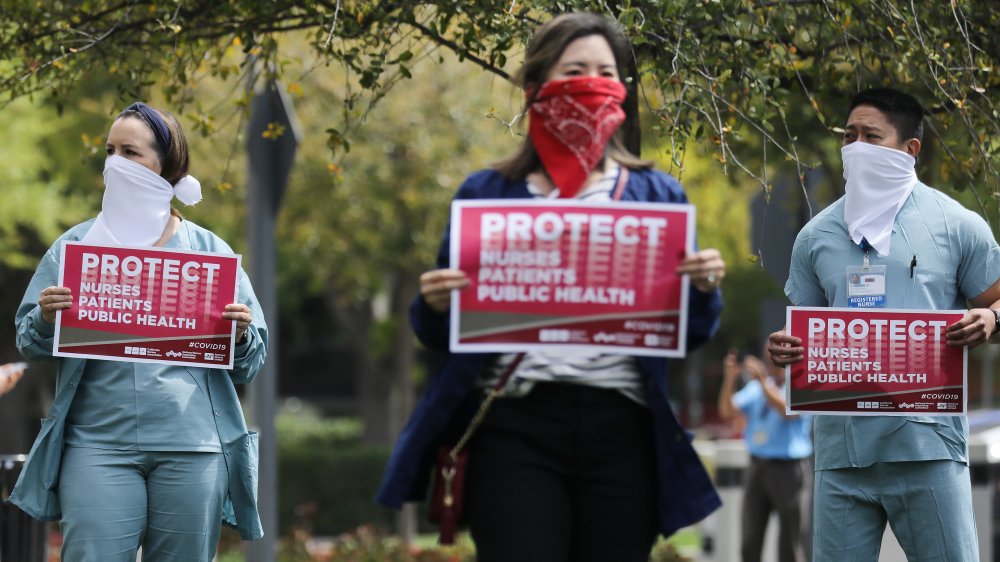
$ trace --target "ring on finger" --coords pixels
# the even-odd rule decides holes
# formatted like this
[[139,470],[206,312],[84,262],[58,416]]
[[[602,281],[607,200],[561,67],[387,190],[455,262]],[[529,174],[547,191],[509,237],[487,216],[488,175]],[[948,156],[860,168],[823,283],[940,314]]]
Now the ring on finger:
[[713,270],[707,274],[706,279],[708,283],[714,285],[716,282],[717,277],[716,272]]

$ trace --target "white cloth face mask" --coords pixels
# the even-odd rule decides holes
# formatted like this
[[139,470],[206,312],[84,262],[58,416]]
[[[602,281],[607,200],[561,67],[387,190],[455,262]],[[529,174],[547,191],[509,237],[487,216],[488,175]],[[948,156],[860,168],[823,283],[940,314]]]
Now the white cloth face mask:
[[[98,244],[108,244],[150,247],[161,238],[171,214],[171,202],[175,195],[175,187],[159,175],[142,165],[117,155],[106,158],[104,173],[105,187],[101,211],[92,227],[84,237],[83,242]],[[184,202],[196,203],[201,198],[200,186],[194,178],[188,176],[177,184],[185,183],[190,191],[185,192]]]
[[853,241],[859,245],[864,238],[880,255],[889,255],[892,229],[896,216],[918,181],[915,169],[916,159],[904,151],[857,141],[841,148],[846,187],[844,218]]

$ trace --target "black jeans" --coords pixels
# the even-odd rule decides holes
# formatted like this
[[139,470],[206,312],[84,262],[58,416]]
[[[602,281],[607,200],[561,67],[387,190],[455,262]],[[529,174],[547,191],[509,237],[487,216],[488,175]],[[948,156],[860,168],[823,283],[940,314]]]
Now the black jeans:
[[539,383],[526,397],[497,399],[472,441],[467,486],[468,516],[479,562],[647,562],[657,531],[657,494],[651,413],[619,392],[571,384]]

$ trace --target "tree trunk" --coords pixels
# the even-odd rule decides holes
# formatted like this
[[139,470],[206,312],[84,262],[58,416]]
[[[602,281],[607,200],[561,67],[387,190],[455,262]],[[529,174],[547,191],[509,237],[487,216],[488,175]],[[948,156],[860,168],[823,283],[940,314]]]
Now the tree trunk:
[[[357,369],[354,376],[358,413],[363,425],[363,440],[366,444],[387,446],[392,444],[413,408],[414,392],[411,378],[415,349],[413,337],[406,321],[409,301],[416,292],[416,275],[398,273],[388,284],[388,304],[384,318],[376,318],[371,301],[355,304],[332,303],[340,328],[348,338],[357,355]],[[393,332],[390,336],[391,348],[380,357],[371,333],[379,322],[388,322]]]
[[407,320],[409,303],[418,290],[417,276],[403,273],[394,284],[391,307],[391,317],[396,320],[393,351],[391,355],[391,386],[389,394],[389,429],[392,442],[402,429],[413,409],[415,400],[412,374],[415,356],[415,339],[411,331]]

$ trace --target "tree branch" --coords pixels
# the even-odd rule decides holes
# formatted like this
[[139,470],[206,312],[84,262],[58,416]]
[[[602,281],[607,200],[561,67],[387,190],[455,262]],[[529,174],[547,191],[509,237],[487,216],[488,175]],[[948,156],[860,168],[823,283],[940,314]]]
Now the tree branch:
[[486,70],[495,74],[503,78],[508,81],[511,81],[511,76],[503,70],[488,62],[468,52],[456,43],[441,36],[426,26],[416,21],[408,21],[407,24],[420,30],[423,35],[436,43],[449,49],[453,52],[461,57],[469,60]]

